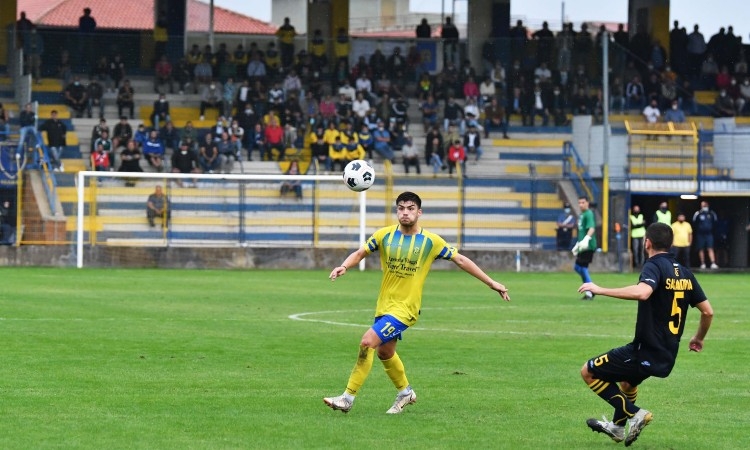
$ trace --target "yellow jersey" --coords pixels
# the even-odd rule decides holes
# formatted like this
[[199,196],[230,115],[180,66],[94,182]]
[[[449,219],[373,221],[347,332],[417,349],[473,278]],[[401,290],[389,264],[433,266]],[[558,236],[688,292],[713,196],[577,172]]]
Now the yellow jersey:
[[681,222],[677,221],[671,224],[673,232],[673,247],[689,247],[691,243],[690,240],[690,236],[692,233],[692,226],[687,221]]
[[379,296],[377,302],[375,316],[391,315],[408,326],[412,326],[417,322],[421,306],[423,286],[432,264],[437,259],[452,260],[458,253],[455,247],[449,246],[443,238],[438,235],[422,229],[416,235],[404,235],[400,230],[398,225],[378,229],[364,244],[364,248],[368,255],[376,251],[380,252],[381,267],[383,274]]

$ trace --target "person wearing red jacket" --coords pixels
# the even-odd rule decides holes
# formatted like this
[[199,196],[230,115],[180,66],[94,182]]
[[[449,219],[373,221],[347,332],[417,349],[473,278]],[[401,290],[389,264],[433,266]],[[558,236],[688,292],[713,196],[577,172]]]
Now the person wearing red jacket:
[[273,155],[272,150],[277,150],[279,154],[277,160],[282,161],[285,155],[285,149],[283,135],[284,137],[284,131],[275,118],[271,118],[269,125],[265,128],[266,153],[265,154],[268,159],[272,159]]
[[461,140],[455,140],[453,144],[449,147],[447,156],[448,160],[448,164],[449,176],[452,177],[453,171],[460,162],[461,165],[461,171],[464,177],[466,177],[466,168],[465,163],[466,157],[466,153],[464,148],[461,144]]

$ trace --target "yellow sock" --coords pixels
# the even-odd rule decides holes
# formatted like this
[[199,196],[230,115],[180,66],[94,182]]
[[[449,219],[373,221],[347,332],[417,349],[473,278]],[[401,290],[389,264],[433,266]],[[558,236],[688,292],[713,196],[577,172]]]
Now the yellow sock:
[[405,372],[404,366],[400,358],[396,352],[393,357],[387,360],[381,360],[387,374],[399,392],[403,390],[410,385],[409,384]]
[[368,376],[372,366],[374,354],[374,349],[364,346],[360,346],[358,357],[355,365],[349,378],[345,392],[355,397]]

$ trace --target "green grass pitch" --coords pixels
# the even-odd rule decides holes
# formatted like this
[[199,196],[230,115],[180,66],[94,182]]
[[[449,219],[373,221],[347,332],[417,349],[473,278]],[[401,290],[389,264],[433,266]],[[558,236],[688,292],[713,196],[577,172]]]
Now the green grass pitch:
[[[593,302],[578,301],[579,278],[573,273],[499,273],[493,275],[510,288],[512,303],[506,303],[475,279],[459,271],[432,271],[426,284],[421,320],[404,337],[398,348],[419,401],[397,417],[385,415],[396,393],[377,359],[366,384],[349,415],[329,410],[321,397],[341,394],[355,359],[360,336],[371,320],[380,278],[379,271],[353,271],[331,284],[327,271],[238,271],[3,268],[0,272],[0,335],[2,342],[0,384],[0,448],[166,449],[429,448],[585,449],[612,448],[617,444],[585,427],[587,417],[611,416],[611,408],[587,389],[578,372],[587,358],[629,341],[633,333],[637,303],[599,297]],[[690,310],[678,363],[669,379],[648,379],[640,388],[638,403],[655,414],[633,449],[750,449],[750,298],[750,277],[746,274],[697,274],[715,310],[715,319],[702,354],[687,352],[687,342],[697,326],[698,310]],[[592,274],[596,282],[611,287],[637,282],[637,274]]]

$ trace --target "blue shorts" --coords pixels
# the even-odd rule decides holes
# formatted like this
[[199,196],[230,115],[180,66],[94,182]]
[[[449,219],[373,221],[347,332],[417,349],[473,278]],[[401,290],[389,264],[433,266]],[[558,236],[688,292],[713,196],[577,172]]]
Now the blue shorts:
[[390,315],[383,315],[375,318],[372,328],[376,333],[383,344],[394,339],[401,339],[402,332],[406,330],[409,326],[404,324],[394,317]]
[[698,250],[701,250],[714,247],[714,239],[713,234],[709,233],[698,233],[695,235],[696,241],[696,246]]

